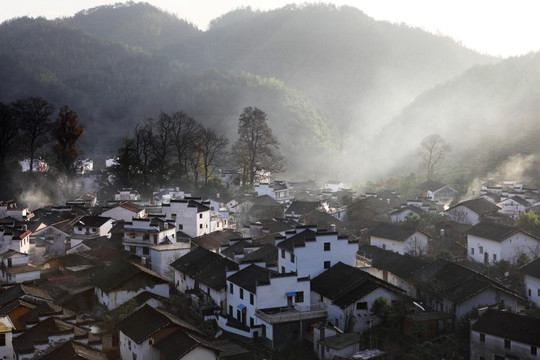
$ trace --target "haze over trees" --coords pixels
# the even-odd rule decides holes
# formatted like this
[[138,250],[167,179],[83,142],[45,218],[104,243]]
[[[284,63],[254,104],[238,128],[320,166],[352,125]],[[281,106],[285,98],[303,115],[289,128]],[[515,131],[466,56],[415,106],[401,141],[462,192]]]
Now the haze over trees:
[[432,134],[423,139],[418,150],[418,154],[421,158],[423,162],[423,166],[426,173],[427,180],[432,180],[435,174],[437,169],[440,165],[441,161],[447,156],[451,149],[450,145],[445,142],[440,135],[436,134]]

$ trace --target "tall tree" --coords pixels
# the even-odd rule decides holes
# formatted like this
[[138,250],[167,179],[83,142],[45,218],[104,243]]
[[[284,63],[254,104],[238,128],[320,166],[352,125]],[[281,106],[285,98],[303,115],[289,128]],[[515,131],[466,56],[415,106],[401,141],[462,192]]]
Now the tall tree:
[[37,150],[50,140],[49,139],[52,128],[52,121],[51,117],[55,110],[53,106],[41,97],[31,97],[29,98],[15,101],[13,105],[16,117],[23,136],[25,149],[30,161],[30,171],[33,171],[33,165]]
[[422,158],[424,167],[426,172],[426,177],[429,181],[432,179],[435,173],[437,168],[441,162],[451,150],[450,144],[447,144],[441,136],[437,134],[432,134],[423,139],[421,143],[418,151],[418,155]]
[[204,183],[207,184],[210,177],[213,173],[215,162],[223,153],[228,143],[228,139],[224,136],[217,136],[214,130],[207,128],[202,128],[198,142],[198,146],[200,150],[201,160],[203,169]]
[[57,165],[60,171],[67,175],[73,175],[75,168],[75,161],[82,152],[77,147],[78,140],[84,131],[83,127],[79,125],[79,119],[77,113],[69,108],[68,106],[65,106],[60,110],[58,118],[54,126],[53,135],[56,141],[53,147]]
[[187,176],[187,164],[189,160],[189,156],[193,147],[195,142],[194,139],[199,130],[199,123],[182,111],[171,114],[171,134],[172,146],[174,149],[176,160],[176,164],[177,169],[176,172],[179,180],[181,181],[183,177]]
[[117,164],[111,167],[111,172],[115,178],[115,183],[119,188],[130,187],[136,187],[138,184],[139,178],[141,174],[141,162],[137,150],[136,142],[134,139],[126,137],[122,139],[122,146],[118,149]]
[[240,116],[239,121],[238,132],[239,138],[233,147],[234,155],[238,165],[242,170],[242,179],[244,183],[254,184],[255,179],[255,175],[258,168],[270,171],[280,171],[283,165],[283,158],[279,153],[279,143],[272,133],[271,129],[267,123],[267,116],[265,112],[255,107],[246,107]]
[[17,153],[20,149],[17,145],[18,139],[17,135],[18,127],[14,117],[14,110],[10,105],[6,104],[0,103],[0,163],[4,163],[13,159],[13,158]]

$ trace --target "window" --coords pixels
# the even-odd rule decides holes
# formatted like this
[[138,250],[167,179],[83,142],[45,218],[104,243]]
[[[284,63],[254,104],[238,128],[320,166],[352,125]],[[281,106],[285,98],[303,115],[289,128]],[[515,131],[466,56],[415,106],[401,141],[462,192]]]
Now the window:
[[511,347],[511,341],[508,339],[504,339],[504,348],[506,349],[510,349]]
[[239,291],[240,296],[240,300],[241,299],[245,298],[243,297],[244,293],[244,291],[241,287],[240,289],[240,293]]
[[153,343],[153,339],[150,339],[149,341],[149,345],[152,345]]
[[137,253],[136,252],[136,247],[134,246],[130,246],[130,252],[133,254]]
[[201,218],[202,220],[203,215],[201,212],[199,215],[200,220]]
[[330,251],[331,247],[331,243],[329,242],[325,242],[324,245],[324,251]]
[[177,215],[174,213],[171,215],[173,220],[175,220]]
[[97,232],[97,228],[92,228],[92,232]]
[[300,303],[304,302],[304,292],[302,291],[297,291],[296,294],[295,299],[295,303]]
[[292,253],[290,253],[290,259],[291,263],[294,263],[295,262],[294,258],[294,254]]
[[250,317],[250,326],[251,328],[254,327],[254,321],[253,317]]
[[233,312],[233,308],[230,304],[229,306],[229,314],[232,318]]
[[131,342],[132,341],[128,340],[128,349],[131,350]]
[[356,303],[356,310],[368,310],[368,303],[366,302],[360,302]]
[[528,296],[531,297],[531,289],[528,289]]
[[229,288],[230,290],[230,294],[234,294],[233,285],[234,284],[230,283],[230,288]]
[[485,335],[484,333],[480,333],[479,340],[481,342],[485,342]]
[[183,224],[179,224],[178,226],[178,230],[183,230]]
[[474,248],[471,248],[471,255],[474,255]]
[[203,228],[203,224],[200,224],[199,227],[201,230]]
[[250,304],[253,305],[254,305],[254,295],[250,293]]
[[481,254],[485,253],[483,251],[483,246],[479,246],[479,253]]
[[143,234],[143,240],[149,240],[150,239],[150,235],[146,233],[147,234]]
[[540,296],[540,288],[538,289],[537,290],[537,296]]
[[386,250],[386,244],[382,244],[382,249]]
[[537,347],[535,346],[531,346],[530,353],[532,355],[537,355]]
[[330,266],[331,262],[329,261],[324,261],[324,269],[329,269],[331,265]]
[[281,268],[281,273],[285,273],[285,268],[283,265]]
[[143,247],[143,255],[149,255],[149,248],[145,247]]
[[82,227],[78,227],[78,231],[82,231]]
[[132,353],[132,360],[137,360],[137,355],[134,353]]
[[281,256],[284,260],[285,256],[285,250],[283,249],[281,249]]
[[5,334],[0,334],[0,346],[2,346],[2,347],[6,345],[6,339]]

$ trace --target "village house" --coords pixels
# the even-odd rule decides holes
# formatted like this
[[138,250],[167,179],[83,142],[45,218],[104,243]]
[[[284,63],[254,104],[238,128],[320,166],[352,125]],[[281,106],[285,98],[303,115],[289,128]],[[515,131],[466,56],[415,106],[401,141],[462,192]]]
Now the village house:
[[115,193],[114,200],[117,201],[130,201],[137,202],[141,201],[141,197],[137,190],[131,189],[133,188],[125,188],[120,190],[116,195]]
[[401,301],[405,291],[383,281],[353,266],[338,262],[329,269],[311,280],[311,302],[317,304],[328,311],[328,321],[344,332],[358,332],[363,331],[375,325],[379,320],[373,316],[371,311],[373,304],[377,298],[384,297],[390,301]]
[[110,238],[110,231],[113,225],[113,219],[107,217],[88,215],[80,219],[75,225],[73,229],[72,242],[72,246],[74,245],[73,240],[77,243],[87,238],[94,237],[106,236]]
[[116,206],[107,210],[103,211],[101,215],[103,217],[109,217],[117,221],[130,222],[134,218],[142,219],[147,216],[146,210],[144,207],[129,201],[122,201]]
[[82,359],[103,360],[107,360],[107,356],[103,351],[95,349],[89,346],[82,344],[79,342],[71,340],[66,342],[62,345],[58,346],[51,351],[39,358],[39,360],[47,360],[70,359]]
[[0,226],[0,253],[3,253],[9,250],[15,250],[15,251],[28,254],[30,247],[30,238],[31,232],[26,225],[16,225],[13,221],[11,225],[4,225]]
[[427,306],[435,311],[442,311],[454,315],[456,320],[460,320],[474,308],[481,306],[499,306],[504,307],[511,311],[518,312],[525,301],[519,294],[488,278],[473,270],[444,259],[439,259],[434,262],[425,266],[417,271],[418,287],[418,298],[422,299]]
[[429,235],[419,229],[388,223],[380,223],[373,228],[368,234],[370,239],[370,245],[376,246],[386,250],[393,251],[400,254],[422,255],[428,252]]
[[540,319],[516,314],[509,311],[502,311],[490,309],[485,309],[480,315],[479,319],[471,323],[470,338],[470,359],[536,359],[540,348],[540,338],[537,331],[540,327]]
[[517,218],[521,212],[523,212],[527,210],[533,206],[532,203],[519,196],[513,196],[509,198],[503,199],[495,205],[501,208],[499,212],[508,216],[512,218]]
[[0,219],[7,217],[11,218],[18,221],[27,221],[34,217],[34,214],[30,211],[29,211],[28,207],[23,206],[12,200],[7,201],[0,201]]
[[66,248],[71,245],[70,237],[70,233],[72,230],[74,223],[68,219],[58,223],[56,223],[34,232],[30,236],[30,238],[36,245],[45,247],[45,254],[49,256],[57,256],[65,254]]
[[13,334],[14,326],[10,319],[6,316],[0,316],[0,358],[7,360],[15,360],[14,356],[13,347],[12,340],[13,342]]
[[360,351],[362,339],[360,334],[351,332],[347,333],[341,333],[333,326],[326,325],[322,323],[315,323],[313,326],[313,350],[319,360],[327,360],[347,358]]
[[153,192],[152,199],[152,204],[160,206],[164,204],[169,204],[171,199],[184,199],[185,197],[189,197],[192,195],[187,194],[183,191],[179,190],[179,188],[168,188],[164,189],[160,189],[158,192]]
[[358,241],[349,241],[348,236],[344,235],[340,235],[336,232],[330,231],[319,231],[316,226],[299,226],[295,230],[287,231],[285,238],[276,238],[276,246],[279,250],[278,269],[279,273],[297,273],[299,277],[305,277],[309,276],[313,278],[340,261],[353,267],[355,263],[355,255],[358,248]]
[[210,208],[199,198],[184,198],[186,199],[176,200],[172,199],[169,204],[162,204],[162,214],[166,216],[167,219],[172,219],[175,223],[176,229],[183,232],[191,237],[195,237],[210,233]]
[[285,212],[285,217],[288,218],[298,219],[314,210],[319,210],[324,209],[320,201],[308,201],[294,200],[287,208]]
[[200,246],[194,249],[190,252],[176,260],[170,265],[174,270],[174,286],[180,291],[187,294],[193,294],[200,310],[213,309],[218,309],[223,313],[227,313],[227,291],[226,274],[227,270],[231,270],[238,269],[238,265],[233,261],[204,248]]
[[395,209],[388,213],[389,218],[391,223],[401,223],[406,221],[409,219],[415,218],[420,219],[426,212],[419,207],[410,205],[405,205],[401,207],[396,209]]
[[309,278],[300,278],[294,273],[279,273],[255,264],[247,264],[242,268],[227,277],[227,317],[218,316],[218,323],[221,328],[245,337],[256,338],[262,337],[262,341],[271,348],[279,349],[292,342],[300,341],[313,322],[322,321],[326,318],[326,312],[317,306],[311,306]]
[[289,188],[287,183],[283,181],[275,181],[272,183],[261,183],[255,184],[254,189],[258,196],[262,196],[266,195],[270,197],[280,204],[290,204],[293,199],[289,194]]
[[28,264],[28,254],[23,253],[13,250],[9,250],[1,254],[0,253],[1,267],[1,281],[5,283],[21,283],[36,280],[40,278],[40,268]]
[[360,245],[356,258],[356,267],[380,279],[405,291],[408,296],[412,298],[416,297],[415,277],[417,272],[427,264],[418,258],[407,254],[402,255],[389,250],[384,250],[376,246],[368,245]]
[[228,229],[223,231],[218,231],[203,235],[192,239],[192,243],[196,246],[204,247],[206,249],[219,254],[223,246],[228,246],[231,240],[241,238],[243,234],[232,230]]
[[524,275],[524,287],[526,294],[527,298],[532,302],[538,307],[540,307],[540,257],[524,265],[520,268],[520,272]]
[[500,224],[480,223],[474,226],[467,231],[467,251],[469,260],[488,265],[501,260],[505,260],[511,263],[515,263],[521,255],[525,255],[531,258],[536,258],[540,253],[540,239],[517,228]]
[[484,217],[493,215],[498,213],[500,207],[483,198],[476,198],[468,201],[464,201],[446,210],[449,220],[462,224],[466,224],[475,225],[481,221]]
[[100,303],[110,310],[114,309],[142,292],[147,291],[165,297],[169,296],[169,282],[156,273],[144,267],[125,260],[119,260],[107,267],[95,276],[95,294],[99,303]]
[[442,183],[432,180],[427,180],[427,181],[417,186],[420,192],[419,196],[428,198],[433,201],[439,202],[439,203],[447,205],[451,203],[458,195],[458,191]]

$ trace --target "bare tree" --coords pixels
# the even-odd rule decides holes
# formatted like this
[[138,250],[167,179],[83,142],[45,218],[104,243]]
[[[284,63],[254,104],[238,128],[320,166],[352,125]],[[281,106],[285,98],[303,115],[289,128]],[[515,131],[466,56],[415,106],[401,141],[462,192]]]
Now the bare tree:
[[24,143],[27,154],[30,160],[30,171],[32,171],[36,152],[42,146],[49,140],[52,129],[52,121],[51,116],[54,112],[54,107],[41,97],[30,97],[30,98],[19,100],[13,103],[13,105],[18,123],[24,137]]
[[261,168],[270,171],[280,171],[283,165],[283,158],[279,153],[279,143],[272,133],[271,129],[267,123],[267,115],[261,110],[255,107],[246,107],[240,116],[238,130],[239,139],[235,144],[233,149],[236,160],[242,171],[242,179],[244,183],[254,184],[256,169]]
[[424,167],[426,171],[426,176],[428,180],[432,179],[439,164],[451,150],[450,145],[445,142],[440,135],[436,134],[432,134],[423,139],[420,145],[418,152],[419,156],[422,158]]
[[187,169],[188,155],[194,143],[193,139],[198,129],[198,123],[192,118],[183,112],[182,111],[171,114],[171,139],[176,158],[177,171],[179,180],[184,176],[187,175]]
[[214,168],[215,162],[218,158],[223,152],[228,143],[228,139],[224,136],[220,136],[216,135],[215,131],[207,128],[202,128],[198,142],[198,146],[200,150],[200,152],[203,170],[204,181],[205,185],[212,174]]

